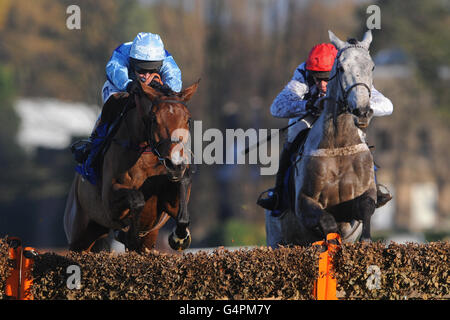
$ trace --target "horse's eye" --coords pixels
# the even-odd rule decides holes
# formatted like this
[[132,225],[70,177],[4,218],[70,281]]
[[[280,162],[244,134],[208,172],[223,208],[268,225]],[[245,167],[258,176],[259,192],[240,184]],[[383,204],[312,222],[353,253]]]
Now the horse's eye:
[[338,69],[340,72],[344,72],[344,68],[341,66],[339,66]]
[[374,65],[372,68],[372,71],[374,71],[375,67]]

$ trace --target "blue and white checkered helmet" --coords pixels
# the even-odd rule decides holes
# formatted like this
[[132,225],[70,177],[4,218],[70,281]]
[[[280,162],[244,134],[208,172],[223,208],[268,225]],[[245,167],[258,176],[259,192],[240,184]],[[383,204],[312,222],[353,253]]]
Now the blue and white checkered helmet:
[[161,61],[165,59],[165,52],[164,45],[159,35],[145,32],[140,32],[133,41],[130,51],[130,57],[137,60],[146,61]]

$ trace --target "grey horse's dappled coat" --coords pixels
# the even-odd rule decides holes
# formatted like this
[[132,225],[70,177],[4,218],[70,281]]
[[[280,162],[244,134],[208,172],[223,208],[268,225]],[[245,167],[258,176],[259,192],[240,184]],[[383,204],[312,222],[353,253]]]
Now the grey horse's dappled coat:
[[330,39],[339,51],[331,73],[327,89],[327,95],[323,101],[324,110],[312,128],[304,147],[302,155],[297,158],[293,174],[295,192],[291,192],[295,205],[277,218],[266,212],[267,243],[271,246],[294,244],[305,245],[324,238],[326,233],[339,231],[344,241],[355,241],[362,233],[362,239],[366,240],[370,239],[370,217],[375,209],[376,193],[372,155],[365,141],[365,133],[360,129],[368,127],[372,115],[386,115],[392,113],[392,104],[383,101],[383,96],[374,89],[372,81],[373,62],[368,51],[372,36],[369,30],[361,42],[354,41],[350,43],[342,41],[330,32]]

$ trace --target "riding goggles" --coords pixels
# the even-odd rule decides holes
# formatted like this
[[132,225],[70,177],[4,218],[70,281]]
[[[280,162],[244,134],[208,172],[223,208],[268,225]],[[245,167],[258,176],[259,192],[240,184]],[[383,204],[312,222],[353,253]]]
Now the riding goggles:
[[153,73],[159,73],[162,67],[163,63],[163,61],[147,61],[139,60],[132,58],[130,58],[130,64],[131,66],[136,72],[140,74]]

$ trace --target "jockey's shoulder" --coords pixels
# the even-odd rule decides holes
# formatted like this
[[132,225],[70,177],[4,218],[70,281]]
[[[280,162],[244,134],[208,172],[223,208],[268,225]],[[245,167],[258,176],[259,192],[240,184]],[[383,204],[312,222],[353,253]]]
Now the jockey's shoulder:
[[306,62],[303,62],[301,63],[297,66],[296,71],[299,70],[306,71]]
[[296,80],[305,83],[306,81],[305,76],[306,78],[306,63],[304,62],[297,66],[297,67],[294,72],[293,80]]
[[132,42],[126,42],[121,44],[114,49],[115,52],[119,52],[123,54],[129,54],[132,44]]

